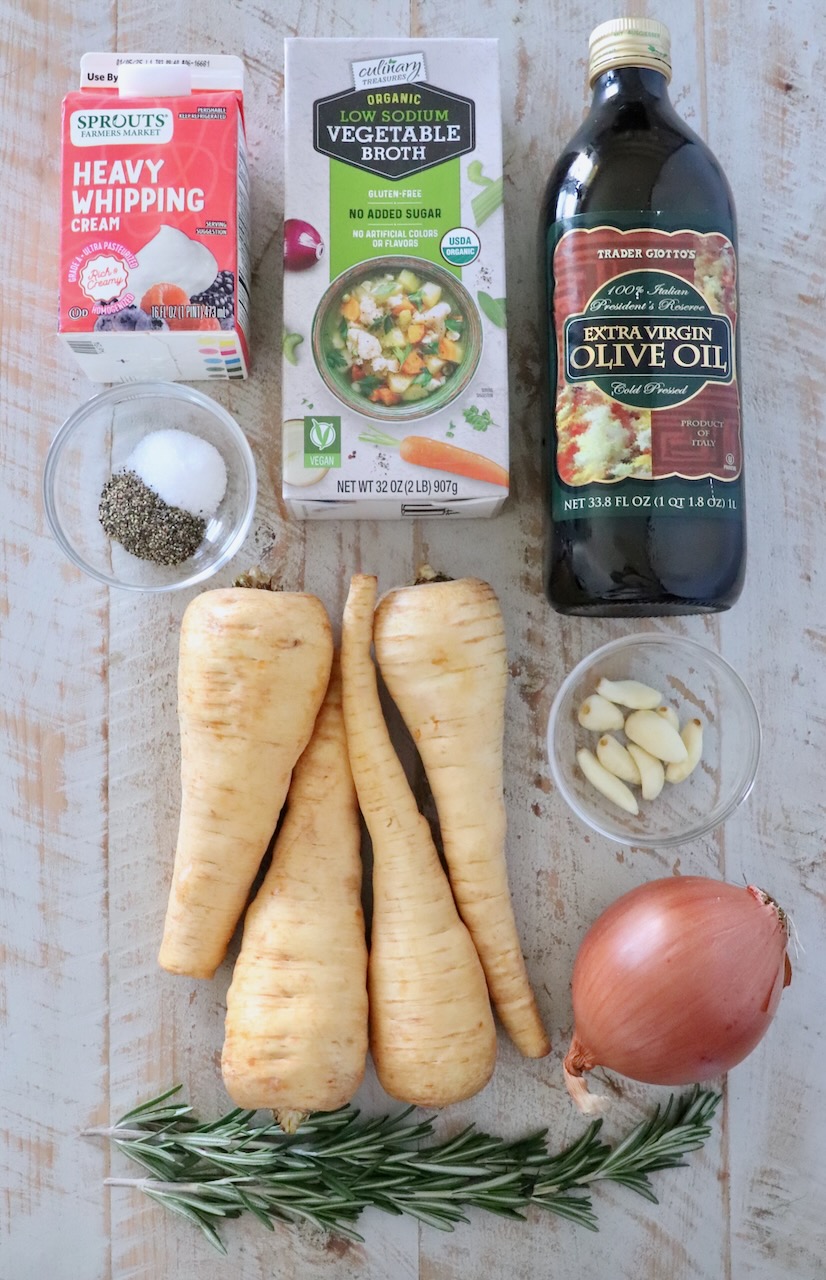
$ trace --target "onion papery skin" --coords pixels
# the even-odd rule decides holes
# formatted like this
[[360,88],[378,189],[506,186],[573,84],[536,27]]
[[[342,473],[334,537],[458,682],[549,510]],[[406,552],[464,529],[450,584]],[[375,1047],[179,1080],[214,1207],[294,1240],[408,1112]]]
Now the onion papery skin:
[[749,1055],[766,1032],[792,971],[787,957],[788,927],[786,916],[768,895],[753,886],[740,887],[702,877],[670,877],[645,884],[622,896],[603,912],[587,933],[577,955],[572,980],[574,1035],[564,1064],[569,1090],[582,1107],[585,1085],[575,1079],[598,1064],[641,1082],[666,1085],[700,1082],[721,1075]]

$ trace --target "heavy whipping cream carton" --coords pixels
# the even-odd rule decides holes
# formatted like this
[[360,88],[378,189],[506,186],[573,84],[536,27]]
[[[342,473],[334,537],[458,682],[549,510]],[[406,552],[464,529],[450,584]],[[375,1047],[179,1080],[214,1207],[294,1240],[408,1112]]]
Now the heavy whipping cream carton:
[[59,334],[93,381],[233,379],[246,377],[249,363],[249,275],[247,242],[249,195],[243,113],[243,64],[238,57],[222,55],[165,55],[89,53],[81,60],[81,91],[68,94],[63,103],[61,239]]
[[508,400],[502,150],[497,41],[493,40],[295,39],[286,41],[286,160],[282,497],[293,514],[306,518],[390,518],[424,516],[488,516],[499,510],[508,493]]

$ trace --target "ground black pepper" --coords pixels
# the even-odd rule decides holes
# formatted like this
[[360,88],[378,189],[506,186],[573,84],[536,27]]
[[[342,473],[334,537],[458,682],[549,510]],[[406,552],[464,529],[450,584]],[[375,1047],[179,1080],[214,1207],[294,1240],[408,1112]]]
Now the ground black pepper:
[[99,520],[106,534],[139,558],[165,565],[179,564],[193,554],[203,539],[206,525],[202,518],[166,503],[132,471],[122,471],[111,476],[102,489],[99,506]]

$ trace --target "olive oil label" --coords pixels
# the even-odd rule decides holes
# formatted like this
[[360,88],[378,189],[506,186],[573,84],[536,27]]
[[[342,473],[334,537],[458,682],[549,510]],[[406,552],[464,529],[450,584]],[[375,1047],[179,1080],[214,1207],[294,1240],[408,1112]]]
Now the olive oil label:
[[556,225],[548,255],[553,303],[551,359],[555,366],[554,518],[569,519],[579,514],[638,514],[642,506],[682,513],[689,509],[733,515],[739,513],[742,458],[736,336],[736,257],[732,241],[719,232],[690,229],[666,230],[651,225],[607,226],[604,213],[598,223],[583,214]]

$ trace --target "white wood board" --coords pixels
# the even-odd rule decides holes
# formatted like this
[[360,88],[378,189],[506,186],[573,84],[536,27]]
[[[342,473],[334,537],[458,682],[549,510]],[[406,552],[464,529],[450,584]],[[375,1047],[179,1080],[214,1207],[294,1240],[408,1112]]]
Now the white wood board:
[[[540,482],[537,214],[546,172],[584,112],[587,33],[610,12],[593,0],[568,0],[551,7],[507,0],[390,3],[189,4],[157,9],[122,0],[104,11],[84,0],[65,8],[3,0],[0,227],[2,265],[0,447],[2,467],[0,830],[0,1280],[155,1280],[162,1276],[458,1280],[563,1275],[583,1280],[774,1280],[781,1275],[811,1280],[823,1274],[826,1135],[823,1063],[824,805],[826,618],[822,319],[826,271],[826,114],[823,97],[826,16],[801,0],[683,5],[665,0],[655,10],[673,29],[674,103],[723,161],[739,204],[750,563],[745,591],[734,611],[718,618],[656,622],[717,646],[751,685],[764,723],[764,755],[754,795],[720,832],[667,854],[620,849],[584,831],[552,790],[543,746],[549,703],[568,668],[607,638],[651,623],[558,619],[542,598],[543,501]],[[506,739],[511,875],[521,934],[555,1047],[549,1060],[527,1064],[502,1040],[496,1077],[483,1094],[442,1119],[512,1134],[547,1125],[560,1145],[581,1130],[562,1086],[560,1063],[572,1026],[567,980],[579,940],[596,913],[619,893],[657,875],[699,873],[764,884],[791,912],[803,946],[768,1039],[728,1080],[713,1138],[687,1169],[657,1176],[658,1207],[620,1189],[597,1188],[598,1237],[541,1214],[520,1225],[476,1214],[452,1236],[372,1213],[363,1218],[364,1246],[240,1221],[227,1226],[228,1261],[213,1253],[192,1227],[127,1189],[103,1187],[104,1176],[130,1173],[126,1160],[79,1135],[179,1079],[197,1108],[210,1116],[226,1105],[218,1064],[229,960],[212,983],[189,983],[161,973],[155,961],[177,819],[176,630],[187,598],[136,599],[100,588],[64,563],[46,528],[39,492],[45,450],[60,421],[94,390],[54,340],[59,98],[74,85],[85,48],[238,50],[248,65],[247,119],[253,181],[253,379],[216,393],[248,431],[259,468],[261,496],[245,557],[279,574],[286,587],[315,590],[337,620],[351,571],[378,571],[382,589],[406,580],[420,561],[490,578],[505,605],[512,673]],[[501,518],[459,526],[287,523],[278,498],[282,36],[381,34],[499,36],[503,74],[514,494]],[[624,1083],[607,1130],[620,1132],[666,1092]],[[359,1097],[370,1110],[389,1105],[372,1079]]]

